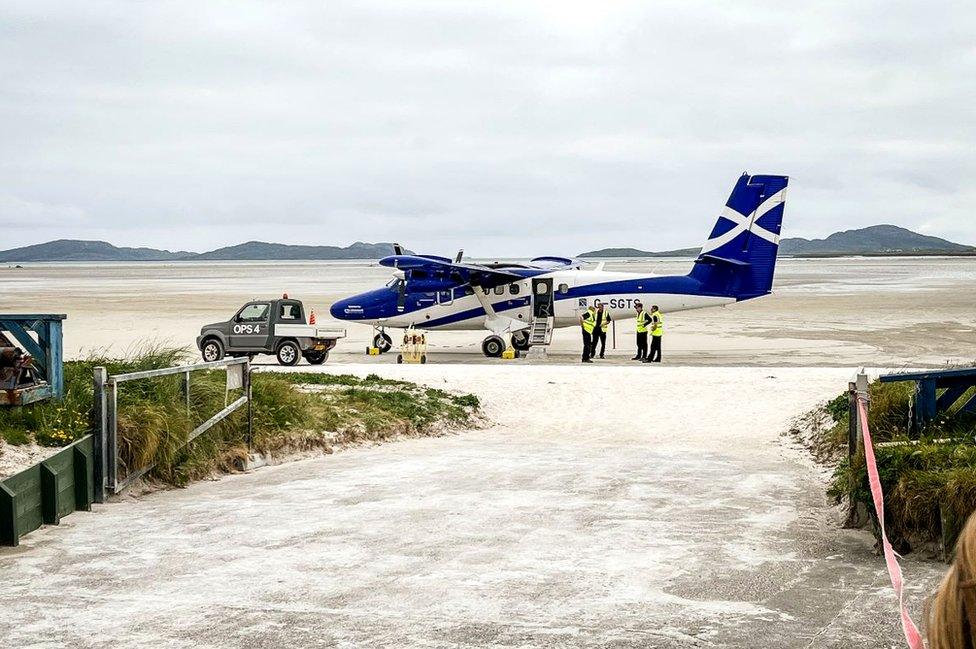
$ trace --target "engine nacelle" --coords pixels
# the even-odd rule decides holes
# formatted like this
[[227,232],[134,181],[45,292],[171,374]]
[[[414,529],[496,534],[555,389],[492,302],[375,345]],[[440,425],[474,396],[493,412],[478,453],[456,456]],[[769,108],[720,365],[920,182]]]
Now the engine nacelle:
[[444,291],[448,291],[453,289],[458,286],[458,282],[448,279],[426,278],[422,279],[409,279],[406,283],[406,289],[407,293],[422,293]]

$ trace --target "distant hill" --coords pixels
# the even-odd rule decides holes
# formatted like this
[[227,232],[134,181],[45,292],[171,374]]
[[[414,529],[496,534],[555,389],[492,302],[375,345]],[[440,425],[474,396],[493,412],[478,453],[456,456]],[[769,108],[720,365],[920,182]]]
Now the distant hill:
[[393,254],[393,245],[389,243],[368,243],[358,242],[346,247],[290,245],[253,241],[204,253],[178,252],[148,248],[117,247],[104,241],[58,240],[40,244],[0,251],[0,262],[103,261],[173,261],[196,260],[317,260],[376,259]]
[[886,224],[834,233],[824,239],[787,238],[780,241],[780,253],[788,255],[887,254],[926,254],[976,252],[976,248],[932,236],[923,235],[901,227]]
[[582,253],[577,257],[584,258],[630,258],[653,257],[695,257],[699,254],[700,248],[687,248],[675,250],[653,252],[640,250],[633,248],[607,248],[589,252]]
[[252,241],[199,254],[194,258],[200,260],[330,260],[353,259],[377,259],[394,254],[393,244],[387,243],[370,244],[372,243],[357,242],[347,247],[292,245]]
[[192,257],[194,253],[182,252],[174,252],[149,248],[139,248],[117,247],[102,241],[58,240],[50,242],[2,251],[0,251],[0,262],[68,261],[169,261]]
[[[920,234],[898,226],[884,224],[834,233],[824,239],[784,238],[780,242],[780,254],[795,256],[840,256],[849,255],[976,254],[976,247],[956,243],[936,237]],[[647,257],[682,256],[695,257],[701,248],[689,248],[658,252],[651,252],[630,248],[609,248],[580,254],[580,258]]]

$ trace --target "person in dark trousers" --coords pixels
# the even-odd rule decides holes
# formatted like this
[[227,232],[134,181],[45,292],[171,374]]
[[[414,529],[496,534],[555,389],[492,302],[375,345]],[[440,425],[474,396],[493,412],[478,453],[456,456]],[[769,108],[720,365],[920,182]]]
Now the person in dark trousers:
[[631,360],[643,361],[647,357],[648,351],[648,325],[650,322],[650,316],[644,310],[640,301],[635,301],[636,315],[636,335],[637,353]]
[[596,311],[591,305],[580,317],[580,321],[583,340],[582,363],[592,363],[591,359],[593,344],[593,333],[595,325],[595,317]]
[[592,346],[590,354],[591,358],[597,357],[596,351],[597,343],[600,343],[600,348],[599,359],[605,359],[606,334],[611,322],[611,317],[608,310],[605,309],[601,301],[597,300],[595,302],[596,311],[595,316],[594,329],[592,335]]
[[642,362],[661,362],[662,355],[661,350],[661,343],[664,330],[663,317],[657,305],[651,306],[650,319],[651,346],[649,356]]

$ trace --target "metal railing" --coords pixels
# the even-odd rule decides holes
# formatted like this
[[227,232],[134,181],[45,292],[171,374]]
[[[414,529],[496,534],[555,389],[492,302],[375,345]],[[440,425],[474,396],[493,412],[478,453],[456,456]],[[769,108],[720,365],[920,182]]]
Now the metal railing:
[[225,407],[188,433],[184,446],[246,404],[249,443],[252,436],[253,418],[250,362],[248,358],[233,358],[224,360],[114,375],[108,375],[106,368],[97,366],[94,370],[95,442],[95,502],[104,502],[105,493],[118,494],[133,482],[143,476],[155,466],[154,462],[142,467],[127,470],[125,476],[119,478],[118,427],[118,400],[119,384],[130,381],[184,374],[183,390],[187,412],[190,413],[190,389],[192,372],[225,367],[227,372],[227,384],[225,395],[232,389],[243,389],[243,395],[230,403],[225,403]]

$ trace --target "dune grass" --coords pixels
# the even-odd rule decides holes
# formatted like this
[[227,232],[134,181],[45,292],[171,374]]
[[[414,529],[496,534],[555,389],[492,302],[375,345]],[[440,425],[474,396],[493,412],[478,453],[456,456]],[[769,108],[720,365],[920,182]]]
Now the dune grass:
[[[253,373],[253,438],[248,438],[245,407],[187,445],[186,434],[239,396],[241,391],[225,393],[225,371],[195,371],[191,377],[190,408],[186,410],[182,374],[121,383],[118,395],[118,439],[122,473],[154,462],[156,466],[150,476],[178,486],[218,471],[233,471],[250,450],[270,453],[317,448],[329,453],[337,445],[385,439],[392,436],[432,434],[448,426],[468,424],[480,405],[474,395],[459,395],[371,375],[363,379],[348,375],[257,372]],[[89,433],[93,396],[92,373],[95,366],[105,366],[111,374],[175,366],[190,359],[186,351],[148,346],[126,360],[98,357],[65,363],[66,395],[61,402],[47,401],[22,408],[0,410],[0,437],[15,445],[33,440],[46,446],[62,446]]]
[[[881,481],[885,492],[886,530],[897,551],[907,553],[917,546],[946,543],[950,548],[963,523],[976,509],[976,415],[958,411],[958,406],[929,423],[924,430],[909,436],[909,425],[914,388],[913,382],[882,383],[876,380],[870,386],[871,404],[868,417]],[[874,512],[863,455],[849,457],[847,449],[848,421],[847,393],[821,406],[820,413],[829,423],[819,430],[811,446],[818,458],[835,457],[835,471],[828,492],[836,501],[845,503],[852,509],[863,507],[873,518]],[[965,403],[972,391],[956,403]]]

